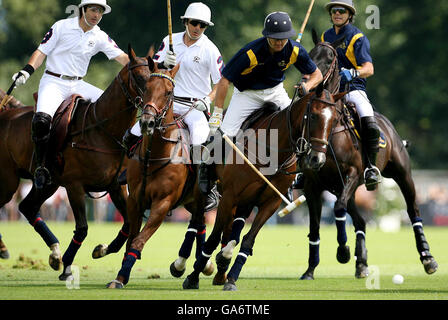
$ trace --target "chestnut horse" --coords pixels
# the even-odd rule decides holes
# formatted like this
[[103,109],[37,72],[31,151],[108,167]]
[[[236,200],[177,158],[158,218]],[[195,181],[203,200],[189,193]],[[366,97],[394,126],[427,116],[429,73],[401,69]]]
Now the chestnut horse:
[[[118,251],[127,240],[129,226],[126,211],[126,197],[117,179],[120,170],[126,166],[121,139],[125,132],[135,121],[137,113],[136,107],[144,103],[143,94],[148,88],[147,82],[151,76],[148,64],[151,58],[138,58],[129,45],[129,64],[122,69],[112,83],[95,103],[79,99],[76,111],[72,118],[63,144],[56,161],[49,163],[52,170],[52,184],[39,191],[33,186],[30,192],[19,205],[19,210],[41,236],[52,251],[50,255],[50,266],[58,271],[62,261],[64,269],[59,279],[64,280],[71,276],[70,267],[81,244],[87,235],[87,222],[85,206],[85,193],[92,192],[108,191],[114,203],[124,218],[124,223],[119,233],[109,246],[100,246],[91,254],[96,258]],[[0,207],[9,202],[17,189],[21,178],[32,179],[35,166],[32,160],[33,146],[31,139],[31,122],[33,115],[33,107],[24,107],[0,112],[0,162],[1,166],[0,177],[2,183],[0,187]],[[73,239],[61,259],[61,255],[58,241],[40,217],[39,210],[44,201],[56,191],[59,186],[65,187],[75,219],[76,225]],[[55,150],[51,150],[51,159],[55,160]]]
[[[325,189],[338,196],[334,208],[338,233],[337,238],[339,245],[337,253],[338,262],[345,263],[350,259],[349,249],[346,245],[347,237],[345,229],[346,212],[352,217],[356,234],[356,245],[355,249],[356,263],[355,277],[360,278],[368,276],[367,261],[367,250],[365,246],[365,222],[359,213],[355,203],[355,192],[358,186],[364,183],[363,174],[366,162],[363,163],[362,144],[351,124],[352,120],[359,125],[356,110],[352,108],[351,115],[342,102],[337,104],[331,138],[329,142],[329,150],[325,162],[319,171],[311,170],[304,165],[305,183],[304,191],[308,202],[310,223],[308,268],[300,279],[314,279],[314,271],[319,262],[319,228],[322,205],[321,194]],[[408,215],[412,224],[415,236],[417,249],[426,273],[431,274],[437,270],[438,265],[429,250],[429,246],[425,237],[418,207],[416,203],[416,195],[415,188],[411,173],[410,159],[404,143],[389,120],[384,116],[375,111],[375,116],[385,140],[378,154],[377,165],[384,177],[393,178],[400,188],[406,202]],[[324,75],[325,87],[332,93],[338,92],[340,81],[336,49],[344,39],[339,39],[335,43],[319,42],[317,35],[313,30],[313,38],[315,46],[310,52],[310,56],[321,70]],[[318,155],[319,151],[311,150],[311,154]]]
[[[200,192],[197,186],[195,170],[189,164],[189,147],[188,136],[183,136],[174,116],[172,107],[174,99],[173,91],[175,83],[173,79],[179,68],[179,63],[171,70],[159,70],[156,64],[150,64],[151,77],[148,83],[151,87],[145,96],[145,100],[150,102],[144,105],[140,121],[143,138],[141,143],[137,149],[134,158],[129,161],[127,168],[127,179],[129,190],[127,209],[129,218],[130,230],[126,253],[120,270],[115,280],[108,283],[107,287],[113,289],[121,289],[129,282],[131,270],[137,259],[141,259],[141,253],[146,243],[158,229],[169,211],[175,208],[182,203],[188,211],[192,213],[192,222],[197,221],[198,224],[204,223],[204,210],[205,198]],[[150,214],[142,230],[140,231],[145,209],[150,209]],[[210,275],[213,271],[213,266],[210,262],[203,272]]]
[[[258,206],[258,212],[249,231],[243,238],[238,256],[227,276],[227,281],[224,286],[224,290],[236,291],[236,282],[247,258],[252,252],[256,236],[263,225],[275,212],[283,200],[246,164],[236,164],[227,157],[225,165],[216,165],[218,177],[222,185],[222,197],[218,207],[217,215],[213,230],[203,247],[203,251],[194,264],[194,271],[184,280],[183,289],[199,289],[199,274],[218,245],[223,234],[223,242],[228,244],[219,252],[216,258],[218,272],[214,280],[214,284],[224,284],[225,274],[232,257],[232,252],[239,241],[240,235],[246,219],[254,206]],[[288,108],[271,114],[256,121],[251,127],[256,132],[258,143],[262,143],[259,138],[263,128],[271,138],[265,147],[272,151],[278,149],[278,167],[275,174],[267,176],[271,183],[282,193],[286,193],[294,178],[293,173],[296,168],[296,152],[303,140],[303,133],[308,133],[311,138],[309,142],[313,148],[322,149],[321,145],[328,140],[330,131],[320,130],[321,127],[331,128],[328,114],[333,112],[335,104],[344,94],[332,95],[320,85],[315,92],[310,93],[299,100],[294,100]],[[273,137],[274,131],[278,133],[278,142]],[[257,157],[256,167],[263,167]],[[310,163],[316,163],[317,159],[310,159]]]

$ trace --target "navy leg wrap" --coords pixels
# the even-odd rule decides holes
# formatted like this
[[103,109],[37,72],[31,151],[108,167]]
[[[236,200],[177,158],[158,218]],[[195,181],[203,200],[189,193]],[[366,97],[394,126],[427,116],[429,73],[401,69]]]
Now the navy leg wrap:
[[62,258],[63,264],[64,264],[64,268],[71,265],[72,264],[77,252],[78,251],[87,235],[87,228],[81,228],[79,229],[74,231],[74,236],[71,241],[69,246],[65,252]]
[[309,258],[308,263],[309,267],[314,268],[316,268],[318,265],[320,261],[319,248],[320,244],[320,240],[319,238],[315,241],[311,241],[310,239],[309,246]]
[[129,236],[128,232],[128,226],[126,229],[124,225],[123,227],[119,232],[117,236],[110,244],[107,249],[107,253],[115,253],[119,251],[126,242]]
[[252,249],[248,248],[241,248],[233,264],[231,269],[228,274],[227,278],[232,279],[235,281],[238,279],[243,266],[247,260],[248,256],[253,254],[252,253]]
[[49,248],[52,244],[59,243],[58,239],[55,236],[50,230],[46,224],[38,214],[33,222],[29,220],[30,224],[34,227],[35,231],[40,235],[47,245]]
[[431,255],[429,251],[430,250],[429,245],[424,234],[423,229],[422,219],[419,217],[415,217],[411,220],[412,224],[416,241],[416,243],[417,249],[420,255],[420,259],[422,260],[427,257]]
[[198,227],[198,230],[196,234],[196,253],[195,255],[196,259],[198,258],[202,251],[206,238],[206,226],[204,225],[202,225]]
[[122,276],[124,279],[123,284],[127,284],[129,280],[131,270],[136,261],[136,260],[141,258],[141,252],[135,249],[131,249],[126,254],[123,260],[121,269],[120,270],[118,274],[118,276]]
[[334,211],[336,223],[337,231],[337,240],[340,246],[341,245],[345,245],[347,241],[346,226],[346,216],[347,212],[345,208],[341,208]]
[[179,251],[179,256],[188,259],[191,253],[194,241],[195,241],[196,235],[198,231],[197,227],[192,223],[190,223],[186,232],[184,240]]
[[236,240],[237,245],[240,241],[240,236],[243,228],[245,224],[245,219],[241,217],[235,219],[232,225],[232,230],[231,235],[229,239],[229,241],[234,240]]

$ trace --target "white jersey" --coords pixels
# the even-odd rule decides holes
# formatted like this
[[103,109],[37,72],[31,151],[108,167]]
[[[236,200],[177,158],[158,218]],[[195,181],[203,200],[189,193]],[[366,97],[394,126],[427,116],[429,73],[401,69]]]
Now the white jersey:
[[85,33],[79,25],[79,18],[75,17],[57,21],[50,29],[42,41],[38,49],[47,56],[46,66],[46,70],[63,75],[82,77],[86,75],[89,64],[92,57],[99,52],[105,53],[109,60],[113,59],[124,53],[108,35],[97,26]]
[[[210,39],[203,33],[201,38],[189,47],[184,44],[183,37],[186,32],[181,32],[173,34],[173,49],[176,56],[177,63],[180,63],[180,67],[175,76],[175,81],[174,95],[180,97],[199,98],[203,98],[211,92],[211,83],[216,84],[221,78],[221,71],[224,65],[222,57],[218,49]],[[169,38],[168,36],[163,39],[162,44],[154,58],[156,62],[164,61],[169,45]]]

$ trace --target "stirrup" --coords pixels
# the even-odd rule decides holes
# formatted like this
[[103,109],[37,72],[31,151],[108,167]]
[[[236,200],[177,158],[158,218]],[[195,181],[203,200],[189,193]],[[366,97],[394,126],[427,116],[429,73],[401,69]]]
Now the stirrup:
[[371,166],[366,168],[364,172],[364,179],[366,188],[369,192],[375,190],[378,184],[381,183],[382,179],[381,173],[379,169],[375,166],[371,165]]
[[35,186],[37,189],[41,189],[45,187],[47,185],[51,184],[51,175],[49,171],[46,167],[40,166],[36,168],[34,175],[34,182]]

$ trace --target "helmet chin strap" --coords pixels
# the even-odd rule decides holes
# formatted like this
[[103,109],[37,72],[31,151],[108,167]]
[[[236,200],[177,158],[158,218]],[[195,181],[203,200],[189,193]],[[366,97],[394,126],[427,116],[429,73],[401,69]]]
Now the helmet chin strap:
[[[91,28],[95,27],[93,26],[95,25],[91,25],[90,22],[89,24],[86,18],[85,7],[84,5],[82,8],[83,14],[83,18],[85,23]],[[101,16],[97,24],[99,24],[100,20],[101,22],[102,17]]]
[[186,32],[189,38],[193,40],[199,40],[201,37],[203,33],[201,33],[201,35],[195,38],[196,37],[191,36],[191,35],[188,29],[188,27],[186,24],[185,29],[186,27]]

